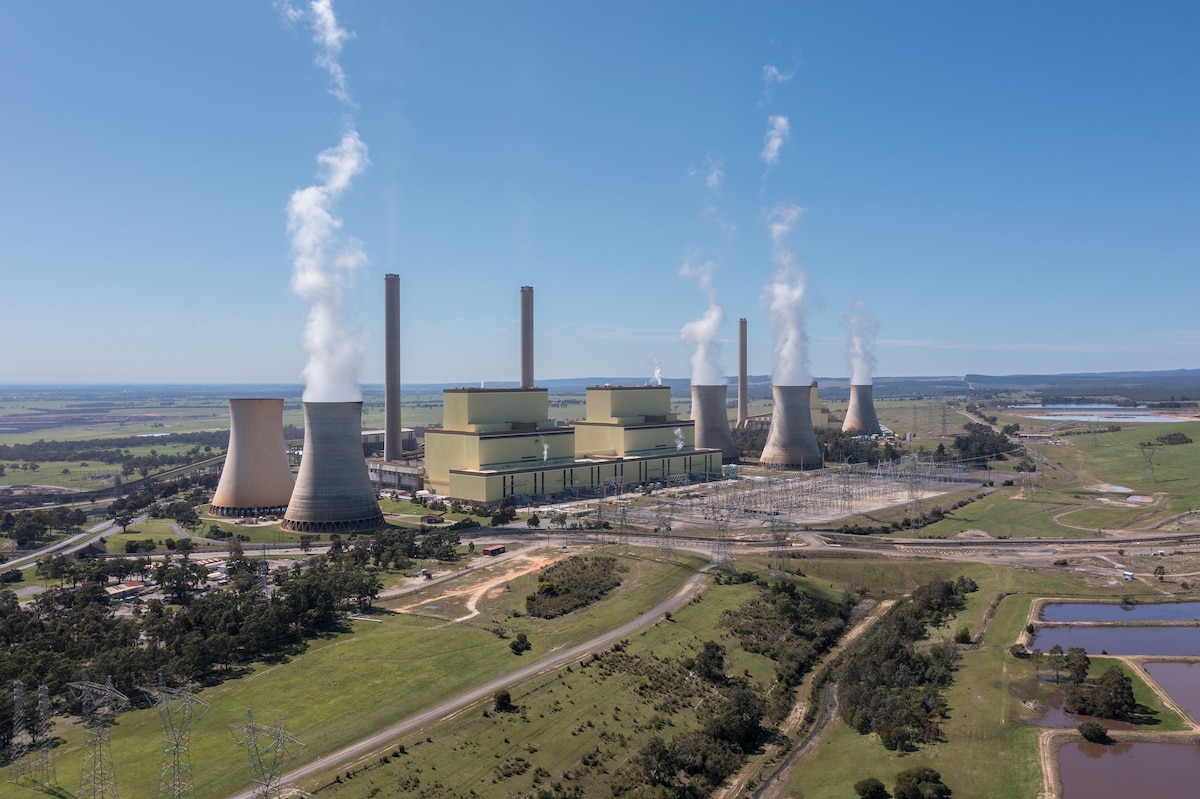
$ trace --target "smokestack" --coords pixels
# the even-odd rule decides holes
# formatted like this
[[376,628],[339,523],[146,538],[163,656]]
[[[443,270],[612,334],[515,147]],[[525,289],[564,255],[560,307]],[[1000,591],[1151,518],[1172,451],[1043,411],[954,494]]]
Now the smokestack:
[[394,274],[385,274],[385,421],[384,458],[389,461],[399,460],[402,456],[401,381],[400,347],[401,343],[400,320],[400,295],[399,276]]
[[880,427],[873,404],[873,385],[851,385],[849,403],[842,429],[843,432],[860,435],[875,435],[881,432]]
[[767,466],[808,470],[823,468],[823,457],[815,436],[810,409],[812,386],[780,386],[772,385],[772,392],[774,404],[768,438],[760,457],[760,465]]
[[748,419],[748,388],[747,359],[747,321],[744,317],[738,320],[739,343],[738,366],[738,385],[737,418],[736,427],[740,429],[746,426]]
[[521,361],[521,388],[535,388],[534,371],[533,288],[529,286],[523,286],[520,290],[520,301]]
[[725,462],[736,463],[739,457],[730,431],[726,406],[727,386],[723,384],[717,385],[693,385],[691,387],[692,400],[691,417],[695,425],[695,448],[700,449],[719,449]]
[[210,507],[212,515],[232,517],[256,516],[263,513],[283,514],[292,494],[294,484],[284,445],[282,420],[284,400],[272,398],[230,399],[230,440],[223,471]]
[[361,443],[362,401],[356,402],[303,402],[305,423],[304,452],[296,482],[282,525],[283,530],[297,532],[344,532],[379,528],[383,523],[383,518],[369,479]]

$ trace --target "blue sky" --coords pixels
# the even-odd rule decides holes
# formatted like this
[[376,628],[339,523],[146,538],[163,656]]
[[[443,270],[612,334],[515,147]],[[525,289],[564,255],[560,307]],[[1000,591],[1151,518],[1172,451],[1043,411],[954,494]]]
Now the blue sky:
[[[309,303],[290,289],[294,253],[288,230],[289,196],[319,181],[317,156],[354,130],[370,158],[330,209],[365,257],[343,296],[344,324],[362,347],[361,381],[382,381],[383,274],[402,276],[405,382],[475,383],[518,379],[518,287],[536,288],[537,378],[651,375],[657,357],[665,377],[688,377],[690,351],[679,328],[706,313],[708,298],[680,267],[707,265],[724,321],[714,329],[723,374],[736,373],[736,319],[749,319],[751,373],[776,370],[766,289],[783,256],[803,275],[802,325],[808,369],[817,376],[848,376],[846,317],[863,301],[879,321],[873,352],[878,376],[1198,368],[1200,277],[1200,5],[1190,2],[1100,3],[335,2],[347,39],[338,58],[352,103],[335,98],[306,20],[289,23],[271,1],[0,3],[0,320],[0,382],[297,382],[305,365],[304,330]],[[762,156],[772,117],[787,118],[787,134],[772,165]],[[803,209],[775,247],[770,226],[781,208]]]

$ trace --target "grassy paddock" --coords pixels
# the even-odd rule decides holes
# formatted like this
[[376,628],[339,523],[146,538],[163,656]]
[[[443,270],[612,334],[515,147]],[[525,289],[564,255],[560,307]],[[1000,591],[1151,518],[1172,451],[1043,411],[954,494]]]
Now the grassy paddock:
[[[213,707],[193,729],[191,748],[197,796],[228,796],[249,785],[249,764],[230,736],[227,724],[245,722],[248,707],[263,724],[275,724],[283,717],[289,732],[307,744],[299,758],[304,763],[443,699],[511,669],[520,663],[507,646],[508,642],[476,626],[405,615],[376,614],[373,621],[351,622],[347,632],[311,641],[302,654],[262,664],[198,694]],[[613,595],[556,627],[548,623],[530,637],[535,647],[531,656],[584,639],[588,631],[608,629],[664,599],[692,574],[692,565],[645,563],[644,568]],[[156,711],[145,709],[120,714],[112,731],[112,747],[119,790],[133,796],[153,796],[157,783],[162,749]],[[58,751],[57,768],[65,788],[74,789],[81,765],[81,731],[62,718],[55,732],[67,741]],[[0,780],[7,779],[6,770],[0,770]]]

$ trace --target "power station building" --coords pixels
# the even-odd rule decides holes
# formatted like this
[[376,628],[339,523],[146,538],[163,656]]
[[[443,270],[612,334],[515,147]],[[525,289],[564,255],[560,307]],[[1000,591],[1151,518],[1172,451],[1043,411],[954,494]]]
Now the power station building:
[[532,387],[446,389],[443,394],[444,421],[441,429],[427,429],[425,440],[425,486],[436,494],[471,502],[492,503],[534,496],[570,495],[593,490],[614,479],[629,484],[659,481],[676,474],[719,475],[722,464],[720,449],[695,448],[695,425],[671,414],[669,388],[654,386],[620,387],[605,386],[587,388],[586,418],[568,427],[557,426],[549,416],[548,389]]

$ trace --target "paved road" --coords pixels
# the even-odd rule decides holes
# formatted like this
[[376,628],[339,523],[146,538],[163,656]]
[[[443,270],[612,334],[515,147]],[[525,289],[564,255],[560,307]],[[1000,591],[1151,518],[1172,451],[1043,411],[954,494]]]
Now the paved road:
[[[551,671],[603,649],[662,618],[663,614],[676,611],[688,603],[701,589],[709,565],[690,578],[675,594],[631,621],[609,632],[573,647],[555,652],[549,656],[489,681],[380,730],[367,737],[283,775],[282,784],[290,784],[363,757],[393,744],[397,738],[450,715],[472,704],[491,698],[497,691],[541,673]],[[253,789],[235,795],[232,799],[253,799]]]

